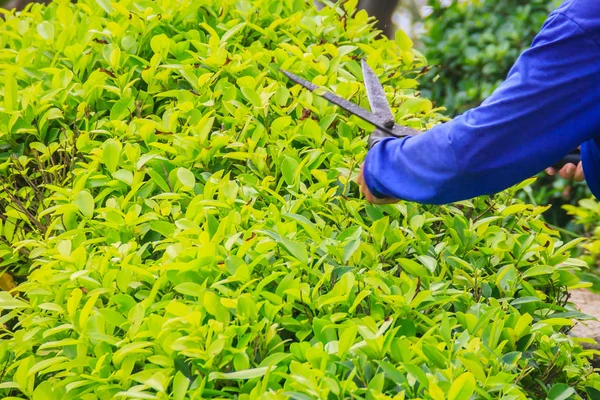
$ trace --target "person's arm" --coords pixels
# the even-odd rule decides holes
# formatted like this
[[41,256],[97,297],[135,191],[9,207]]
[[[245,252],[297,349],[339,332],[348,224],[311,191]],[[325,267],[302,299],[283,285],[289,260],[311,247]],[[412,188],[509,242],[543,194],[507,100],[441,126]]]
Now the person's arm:
[[369,151],[363,168],[364,180],[370,191],[378,198],[393,198],[432,204],[443,204],[501,191],[541,171],[557,162],[582,143],[583,169],[592,190],[594,185],[589,179],[600,178],[600,151],[592,138],[600,132],[600,46],[596,38],[571,19],[559,12],[554,12],[549,18],[529,49],[523,53],[511,70],[506,81],[482,104],[449,122],[439,125],[420,135],[399,139],[391,138],[383,140]]

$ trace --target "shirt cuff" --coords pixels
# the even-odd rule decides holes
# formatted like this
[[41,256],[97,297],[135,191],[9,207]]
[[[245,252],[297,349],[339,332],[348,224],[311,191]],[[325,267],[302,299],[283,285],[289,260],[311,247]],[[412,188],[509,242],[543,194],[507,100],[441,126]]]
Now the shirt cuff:
[[399,140],[396,138],[385,138],[372,147],[368,152],[363,165],[363,174],[364,180],[370,192],[377,198],[381,199],[394,197],[387,192],[386,189],[377,178],[378,174],[377,172],[380,168],[385,167],[380,165],[380,161],[381,157],[378,157],[378,153],[382,151],[386,143],[392,140]]
[[581,155],[585,179],[590,190],[597,199],[600,199],[600,138],[596,138],[584,142],[581,146]]

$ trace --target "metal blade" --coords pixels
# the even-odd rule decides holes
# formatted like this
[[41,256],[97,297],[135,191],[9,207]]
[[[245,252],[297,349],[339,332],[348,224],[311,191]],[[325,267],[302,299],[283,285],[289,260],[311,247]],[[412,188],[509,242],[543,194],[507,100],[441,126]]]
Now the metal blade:
[[384,89],[380,81],[374,72],[364,59],[361,62],[364,80],[371,109],[372,112],[388,121],[388,126],[393,126],[394,122],[394,116],[386,97]]
[[[360,107],[355,104],[336,95],[330,92],[325,91],[318,94],[332,103],[370,123],[382,130],[390,134],[395,135],[392,129],[385,126],[386,120]],[[317,86],[285,70],[281,70],[286,76],[296,83],[301,85],[313,92],[319,89]]]
[[[394,123],[393,116],[390,123],[389,115],[381,117],[360,107],[355,104],[323,89],[317,94],[334,104],[368,122],[376,127],[381,131],[395,137],[413,136],[420,133],[419,131],[403,126]],[[306,80],[301,78],[290,72],[281,70],[289,79],[313,92],[320,88]],[[389,107],[386,99],[385,104]]]

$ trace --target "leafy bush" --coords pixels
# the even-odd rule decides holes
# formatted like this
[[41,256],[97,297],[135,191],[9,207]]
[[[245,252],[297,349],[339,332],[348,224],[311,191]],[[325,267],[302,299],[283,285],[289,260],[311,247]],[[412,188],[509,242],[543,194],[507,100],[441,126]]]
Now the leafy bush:
[[429,61],[433,65],[427,79],[422,82],[424,92],[436,103],[445,107],[450,115],[456,115],[476,106],[486,99],[505,78],[520,54],[531,45],[532,41],[551,11],[560,4],[561,0],[510,0],[506,1],[486,0],[453,0],[448,6],[437,0],[427,0],[432,11],[425,20],[426,34],[423,38],[424,51]]
[[600,203],[594,197],[581,199],[576,205],[566,205],[563,207],[573,218],[575,223],[579,224],[582,228],[585,239],[580,246],[584,253],[578,257],[592,267],[592,271],[582,271],[581,274],[583,280],[593,283],[593,290],[600,293]]
[[582,234],[585,232],[579,224],[574,220],[572,215],[566,212],[564,206],[571,205],[577,205],[580,200],[593,196],[585,182],[576,182],[564,179],[557,176],[549,176],[543,171],[531,186],[526,188],[518,194],[519,198],[527,202],[538,205],[551,205],[551,207],[543,213],[544,220],[553,225],[567,230],[576,234]]
[[9,14],[1,27],[3,100],[0,111],[2,267],[23,276],[16,290],[0,293],[3,329],[0,345],[1,393],[4,399],[139,399],[260,398],[470,399],[582,398],[599,394],[600,380],[588,361],[592,353],[567,334],[575,319],[586,318],[569,303],[567,289],[581,285],[574,273],[585,264],[568,256],[576,242],[565,243],[538,218],[543,209],[513,200],[517,187],[492,198],[480,198],[444,207],[424,207],[409,203],[377,207],[360,200],[353,179],[365,154],[368,126],[284,79],[278,68],[290,69],[368,108],[358,59],[365,57],[384,81],[399,121],[421,129],[443,120],[428,100],[416,97],[413,89],[424,65],[401,32],[396,42],[376,37],[364,12],[353,13],[356,1],[318,12],[301,0],[125,0],[120,2],[81,0],[75,5],[62,0],[17,16]]

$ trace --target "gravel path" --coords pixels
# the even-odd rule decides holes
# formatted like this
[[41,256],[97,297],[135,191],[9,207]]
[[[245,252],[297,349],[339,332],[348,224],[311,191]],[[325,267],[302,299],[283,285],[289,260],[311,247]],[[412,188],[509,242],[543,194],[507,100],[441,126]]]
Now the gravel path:
[[[572,336],[584,338],[591,338],[595,340],[597,344],[590,344],[584,343],[583,346],[589,348],[600,349],[600,294],[596,294],[584,289],[577,289],[570,292],[571,294],[571,301],[575,304],[580,311],[598,319],[596,320],[588,320],[577,323],[571,331]],[[595,366],[600,366],[600,359],[596,356],[594,362]]]

